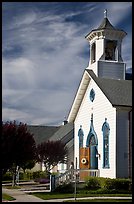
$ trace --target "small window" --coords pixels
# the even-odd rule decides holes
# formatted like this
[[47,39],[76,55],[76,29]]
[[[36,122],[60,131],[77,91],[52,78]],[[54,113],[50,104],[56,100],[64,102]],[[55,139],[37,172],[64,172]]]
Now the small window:
[[94,42],[91,47],[91,63],[94,63],[96,60],[96,46]]

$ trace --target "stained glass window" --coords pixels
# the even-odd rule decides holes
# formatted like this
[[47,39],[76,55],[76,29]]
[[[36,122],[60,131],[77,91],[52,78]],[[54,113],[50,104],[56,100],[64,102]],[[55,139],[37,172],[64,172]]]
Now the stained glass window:
[[107,118],[105,118],[105,121],[102,126],[103,138],[103,168],[109,168],[110,167],[109,164],[109,140],[110,128],[108,123],[107,122]]

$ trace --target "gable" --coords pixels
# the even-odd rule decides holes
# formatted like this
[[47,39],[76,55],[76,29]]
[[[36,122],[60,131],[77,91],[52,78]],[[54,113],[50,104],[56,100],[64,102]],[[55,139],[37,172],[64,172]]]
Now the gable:
[[83,100],[85,93],[91,80],[92,79],[101,90],[105,96],[113,106],[132,106],[132,81],[130,80],[122,80],[103,78],[97,77],[92,70],[86,69],[85,70],[83,75],[79,86],[75,97],[70,111],[68,116],[68,120],[69,122],[73,122],[74,121],[76,117]]
[[86,69],[86,70],[102,91],[113,106],[132,106],[132,81],[130,80],[124,80],[112,79],[97,77],[92,70],[90,70]]

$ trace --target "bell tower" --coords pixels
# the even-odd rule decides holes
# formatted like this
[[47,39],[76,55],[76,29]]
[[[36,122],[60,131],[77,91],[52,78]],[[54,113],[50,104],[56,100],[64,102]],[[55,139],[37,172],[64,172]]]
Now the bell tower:
[[92,69],[97,76],[100,77],[116,79],[125,79],[126,64],[123,62],[121,50],[122,40],[126,35],[126,34],[127,33],[122,30],[116,29],[110,22],[107,17],[107,10],[104,10],[104,18],[102,22],[98,28],[93,30],[88,34],[85,37],[88,41],[90,45],[90,56],[89,65],[87,69]]

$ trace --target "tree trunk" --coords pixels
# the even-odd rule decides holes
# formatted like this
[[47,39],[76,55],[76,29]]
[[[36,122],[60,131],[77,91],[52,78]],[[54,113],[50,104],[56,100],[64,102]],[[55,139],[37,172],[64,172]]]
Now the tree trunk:
[[16,186],[16,173],[14,171],[13,174],[12,186]]
[[14,165],[12,169],[13,176],[12,185],[12,186],[16,186],[16,165]]

